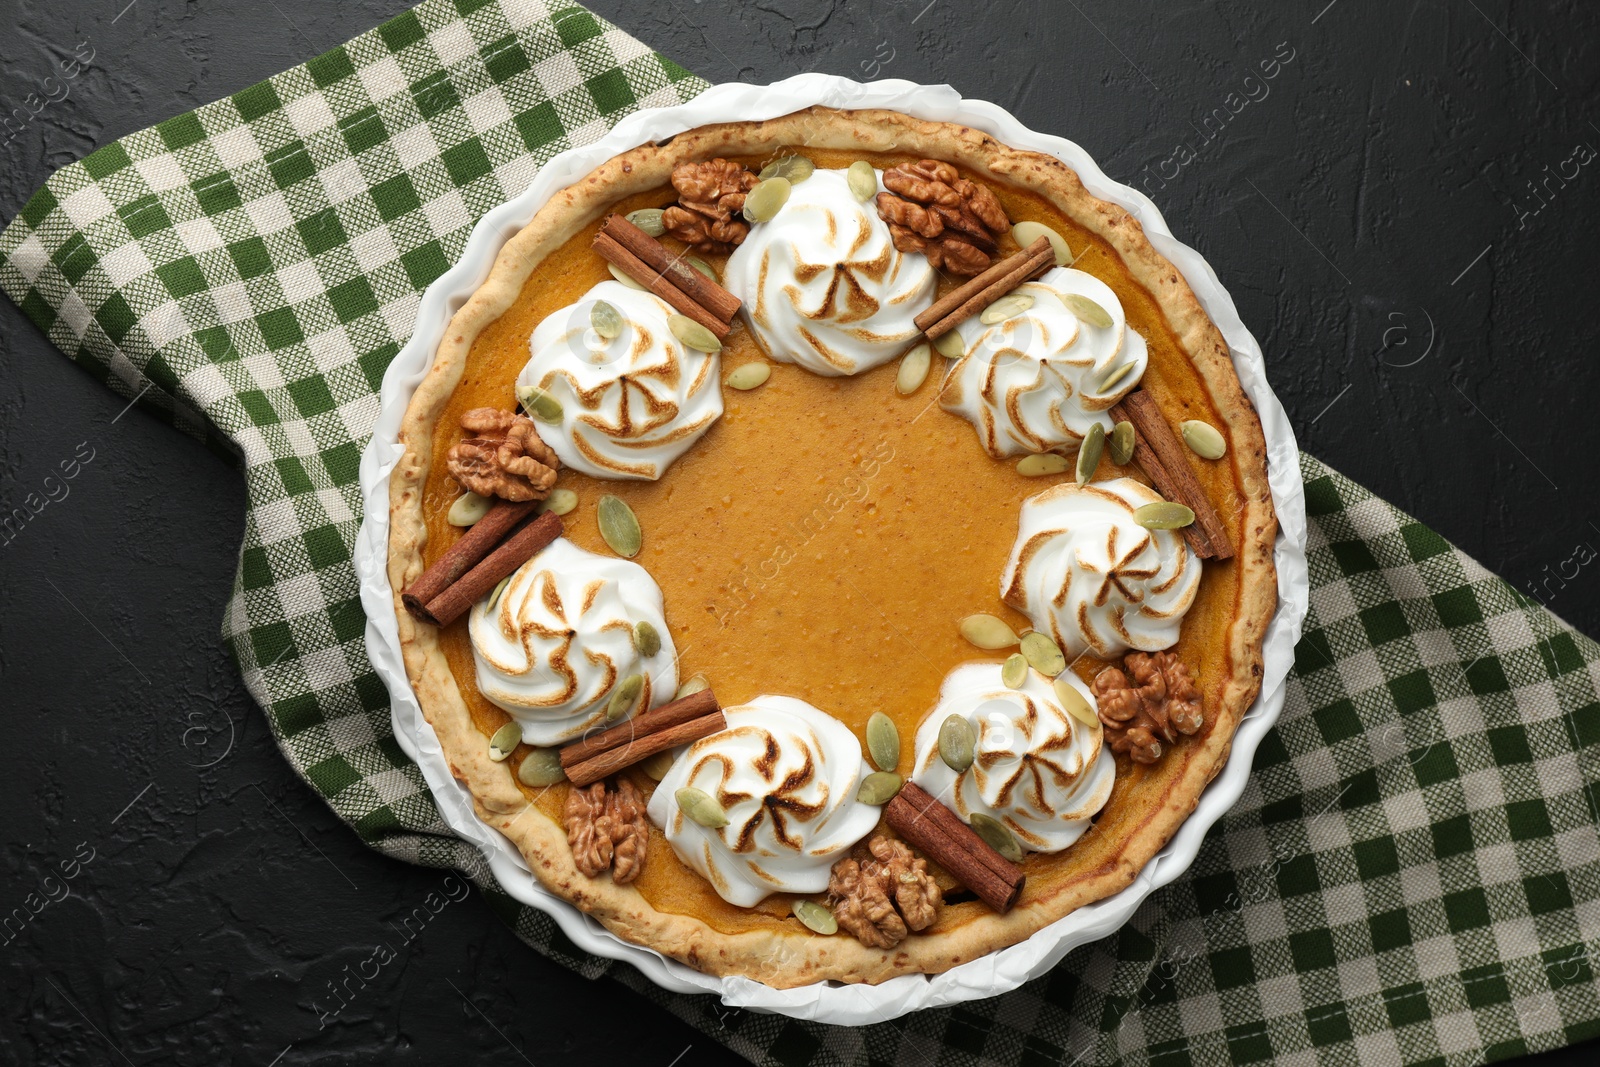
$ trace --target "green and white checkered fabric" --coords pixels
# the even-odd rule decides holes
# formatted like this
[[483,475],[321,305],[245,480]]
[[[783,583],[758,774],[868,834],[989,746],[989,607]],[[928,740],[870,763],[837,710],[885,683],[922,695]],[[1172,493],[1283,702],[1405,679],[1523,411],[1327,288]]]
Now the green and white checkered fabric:
[[[1211,834],[1190,874],[1153,896],[1118,936],[1077,951],[1050,974],[1002,998],[849,1030],[726,1009],[710,998],[663,994],[626,966],[615,973],[754,1061],[773,1067],[1102,1063],[1474,1064],[1600,1035],[1600,807],[1600,649],[1408,517],[1306,456],[1313,595],[1282,720],[1260,748],[1249,792]],[[368,844],[410,862],[465,868],[527,943],[590,976],[611,966],[577,951],[546,918],[499,892],[477,853],[448,833],[418,772],[393,741],[384,687],[366,660],[352,548],[361,515],[356,466],[376,414],[380,377],[410,332],[421,290],[454,260],[481,214],[524,189],[548,157],[601,136],[623,113],[690,98],[706,84],[581,8],[511,0],[432,0],[270,81],[108,145],[56,173],[0,237],[0,285],[61,349],[116,389],[243,460],[251,504],[225,634],[289,761]]]

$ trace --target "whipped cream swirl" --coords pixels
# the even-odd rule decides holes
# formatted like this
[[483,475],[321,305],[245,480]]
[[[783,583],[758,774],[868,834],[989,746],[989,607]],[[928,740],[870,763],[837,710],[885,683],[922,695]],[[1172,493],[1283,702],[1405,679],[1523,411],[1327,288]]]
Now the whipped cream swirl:
[[[625,560],[591,553],[560,537],[513,573],[497,599],[491,594],[472,607],[468,623],[479,691],[522,725],[524,740],[536,746],[560,745],[602,725],[615,685],[632,674],[642,675],[643,685],[634,713],[670,700],[677,686],[676,654],[665,619],[662,592],[643,567]],[[650,622],[661,636],[661,648],[649,658],[640,655],[633,635],[638,622]]]
[[[878,824],[881,809],[858,802],[855,794],[868,771],[856,735],[841,722],[801,700],[764,694],[743,705],[725,709],[728,729],[696,742],[678,757],[649,800],[648,815],[663,831],[679,858],[703,875],[726,902],[748,908],[774,892],[809,894],[826,891],[831,865]],[[675,793],[689,785],[714,797],[726,811],[729,824],[716,830],[687,819],[676,804]]]
[[844,170],[819,170],[793,187],[790,198],[773,219],[756,225],[727,261],[724,284],[741,300],[748,323],[772,360],[796,363],[818,375],[835,376],[861,373],[895,358],[922,335],[912,319],[933,303],[937,278],[925,255],[898,252],[872,201],[861,203],[849,189]]
[[1001,578],[1001,597],[1029,617],[1035,628],[1052,636],[1070,660],[1085,652],[1107,660],[1129,649],[1151,652],[1171,647],[1178,639],[1182,617],[1196,599],[1202,564],[1177,531],[1145,529],[1134,520],[1134,509],[1162,499],[1153,489],[1127,477],[1082,486],[1064,482],[1026,500],[1022,505],[1018,535]]
[[[1096,422],[1109,432],[1114,427],[1108,409],[1138,384],[1149,360],[1144,338],[1127,326],[1123,308],[1112,290],[1092,274],[1058,266],[1013,292],[1034,298],[1031,308],[1000,322],[984,325],[976,314],[957,326],[966,353],[948,371],[940,396],[941,407],[972,422],[986,451],[993,457],[1075,448]],[[1083,296],[1098,305],[1112,318],[1110,327],[1096,327],[1078,318],[1064,298]],[[1105,393],[1096,388],[1115,368],[1132,365]]]
[[[530,338],[531,358],[517,378],[517,386],[535,386],[552,395],[563,407],[560,425],[538,422],[538,431],[567,467],[598,478],[655,480],[709,428],[723,412],[719,356],[686,347],[669,331],[668,318],[676,310],[652,293],[636,290],[615,281],[604,281],[591,288],[578,302],[543,319]],[[591,327],[591,308],[601,299],[616,308],[623,319],[619,335],[607,341]]]
[[[1050,680],[1030,669],[1021,689],[1008,689],[1001,679],[1002,664],[985,662],[962,665],[945,676],[938,703],[917,729],[914,782],[946,802],[967,822],[976,811],[1004,822],[1025,848],[1039,852],[1060,852],[1080,838],[1110,797],[1115,773],[1114,759],[1103,746],[1103,730],[1080,723],[1061,707]],[[955,773],[938,754],[938,735],[943,722],[953,713],[967,719],[977,739],[973,763],[965,772]],[[1079,692],[1093,709],[1095,700],[1088,687],[1069,671],[1060,678]]]

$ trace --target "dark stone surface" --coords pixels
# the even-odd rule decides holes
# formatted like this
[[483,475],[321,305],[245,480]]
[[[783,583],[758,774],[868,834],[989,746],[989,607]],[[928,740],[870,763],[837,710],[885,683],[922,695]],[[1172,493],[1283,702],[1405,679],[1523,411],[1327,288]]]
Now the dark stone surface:
[[[770,81],[804,70],[949,83],[1084,145],[1114,178],[1146,185],[1175,232],[1209,257],[1260,341],[1304,447],[1413,513],[1592,635],[1600,631],[1600,567],[1573,568],[1574,548],[1600,540],[1593,460],[1600,451],[1593,239],[1600,175],[1593,164],[1554,179],[1579,142],[1600,148],[1593,119],[1600,17],[1593,5],[1358,1],[1299,4],[956,3],[952,0],[599,3],[594,8],[707,78]],[[380,941],[401,945],[393,925],[447,878],[367,851],[284,764],[217,636],[241,534],[244,488],[228,463],[115,397],[54,351],[9,302],[0,301],[0,500],[25,496],[83,443],[94,452],[69,491],[0,552],[0,813],[0,910],[10,911],[65,859],[94,852],[61,899],[0,949],[0,1062],[19,1063],[565,1063],[734,1064],[737,1058],[613,982],[580,980],[521,946],[475,896],[449,906],[323,1029],[312,1006]],[[98,58],[71,93],[0,150],[0,216],[8,220],[49,172],[111,139],[246,86],[343,41],[408,6],[404,0],[233,5],[5,0],[0,101],[9,109],[78,41],[90,40]],[[1528,1062],[1594,1063],[1595,1044]],[[1277,56],[1281,66],[1267,82],[1258,64]],[[1184,142],[1196,158],[1165,165]]]

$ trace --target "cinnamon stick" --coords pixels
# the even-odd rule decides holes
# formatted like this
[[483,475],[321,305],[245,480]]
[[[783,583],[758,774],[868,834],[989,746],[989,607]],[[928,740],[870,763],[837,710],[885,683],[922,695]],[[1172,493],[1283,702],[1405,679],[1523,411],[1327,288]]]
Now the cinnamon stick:
[[568,767],[627,744],[641,737],[716,713],[720,713],[720,706],[712,691],[708,689],[662,705],[635,718],[599,733],[565,745],[558,752],[563,767]]
[[517,529],[505,542],[420,608],[413,607],[410,599],[404,598],[407,606],[418,619],[442,627],[460,617],[479,599],[491,591],[499,581],[509,575],[562,534],[563,526],[560,517],[551,512],[545,512]]
[[680,289],[666,276],[651,267],[605,232],[596,233],[592,247],[600,255],[680,312],[709,329],[720,341],[731,329],[730,323],[719,319]]
[[1054,250],[1047,238],[1041,236],[1026,248],[994,265],[938,300],[929,308],[914,318],[914,322],[930,342],[936,340],[1004,294],[1054,267]]
[[951,810],[914,783],[908,781],[885,808],[885,820],[896,833],[937,863],[997,912],[1005,913],[1015,905],[1024,888],[1025,876],[1020,867],[1009,862],[984,841]]
[[698,304],[724,322],[731,322],[741,306],[740,300],[725,288],[706,277],[649,235],[619,214],[612,214],[602,223],[601,232],[614,240],[658,273],[664,276]]
[[513,528],[537,508],[538,501],[515,502],[500,500],[413,583],[403,593],[402,600],[413,615],[425,608],[426,604],[458,580],[495,548]]
[[[1185,504],[1195,513],[1195,523],[1209,553],[1203,552],[1192,538],[1189,542],[1201,558],[1230,559],[1235,553],[1222,521],[1194,474],[1185,453],[1185,447],[1178,439],[1153,397],[1142,389],[1135,389],[1111,410],[1114,419],[1125,419],[1134,425],[1137,435],[1135,457],[1155,485],[1168,499]],[[1156,462],[1146,466],[1152,453]],[[1147,451],[1140,453],[1141,446],[1147,446]]]
[[569,766],[564,765],[568,780],[575,786],[581,787],[589,785],[658,753],[681,745],[688,744],[726,729],[726,718],[719,710],[711,714],[662,729]]

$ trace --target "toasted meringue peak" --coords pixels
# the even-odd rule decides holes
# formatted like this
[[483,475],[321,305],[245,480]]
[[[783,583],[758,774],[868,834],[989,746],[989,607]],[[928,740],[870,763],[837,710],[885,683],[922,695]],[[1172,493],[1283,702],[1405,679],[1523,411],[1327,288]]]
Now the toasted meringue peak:
[[[669,330],[668,318],[675,310],[654,294],[629,288],[614,280],[596,284],[576,303],[543,319],[530,338],[531,357],[517,379],[517,387],[535,386],[555,397],[562,409],[560,425],[539,422],[538,431],[567,467],[600,478],[655,480],[707,430],[723,412],[719,357],[684,346]],[[604,339],[591,326],[591,309],[601,299],[619,311],[623,325],[616,338]]]
[[[1060,266],[1013,291],[1032,298],[1031,307],[998,323],[984,324],[976,314],[957,326],[966,354],[950,368],[940,394],[941,407],[971,421],[986,452],[995,457],[1075,448],[1096,422],[1109,432],[1114,424],[1107,410],[1138,384],[1149,360],[1144,339],[1127,325],[1123,309],[1113,290],[1091,274]],[[1074,296],[1088,298],[1112,318],[1110,327],[1096,327],[1080,319],[1068,306]],[[1106,391],[1099,391],[1100,384],[1126,363],[1133,366]]]
[[1134,509],[1162,499],[1154,490],[1130,478],[1080,485],[1064,482],[1026,500],[1022,506],[1018,534],[1000,583],[1001,598],[1029,616],[1035,628],[1052,636],[1070,659],[1086,652],[1100,659],[1110,659],[1129,649],[1151,652],[1171,647],[1178,639],[1182,618],[1197,597],[1202,565],[1177,530],[1147,530],[1134,520]]
[[[665,619],[662,592],[647,572],[636,563],[591,553],[560,537],[513,573],[496,599],[492,593],[472,607],[468,621],[479,691],[522,725],[524,741],[541,747],[565,743],[604,723],[608,702],[617,684],[632,674],[643,675],[643,688],[634,713],[672,699],[677,683],[676,654]],[[640,655],[633,636],[638,622],[651,622],[660,637],[660,648],[648,658]]]
[[[1060,852],[1081,837],[1109,798],[1115,775],[1114,759],[1103,746],[1103,730],[1080,723],[1061,707],[1050,680],[1030,669],[1020,689],[1007,688],[1001,679],[1001,663],[962,664],[945,676],[938,702],[918,728],[913,780],[969,822],[974,812],[988,815],[1003,822],[1026,849],[1041,852]],[[966,718],[977,740],[973,762],[965,772],[956,772],[939,756],[939,731],[951,714]],[[1092,709],[1096,701],[1088,687],[1069,671],[1060,679],[1080,693]]]
[[[763,694],[746,704],[725,709],[727,729],[697,742],[679,756],[652,795],[647,811],[681,860],[701,873],[726,902],[749,908],[774,892],[805,894],[825,892],[831,865],[877,826],[881,809],[857,802],[856,793],[868,770],[857,738],[845,724],[801,700]],[[728,825],[713,830],[690,820],[679,809],[674,795],[684,787],[695,787],[717,800],[728,816]]]
[[926,256],[899,252],[872,202],[861,203],[849,189],[845,170],[820,170],[794,187],[788,200],[773,219],[756,225],[728,260],[724,283],[743,303],[743,313],[762,345],[773,360],[796,363],[821,376],[851,375],[876,367],[898,356],[921,335],[912,319],[933,303],[937,277]]

